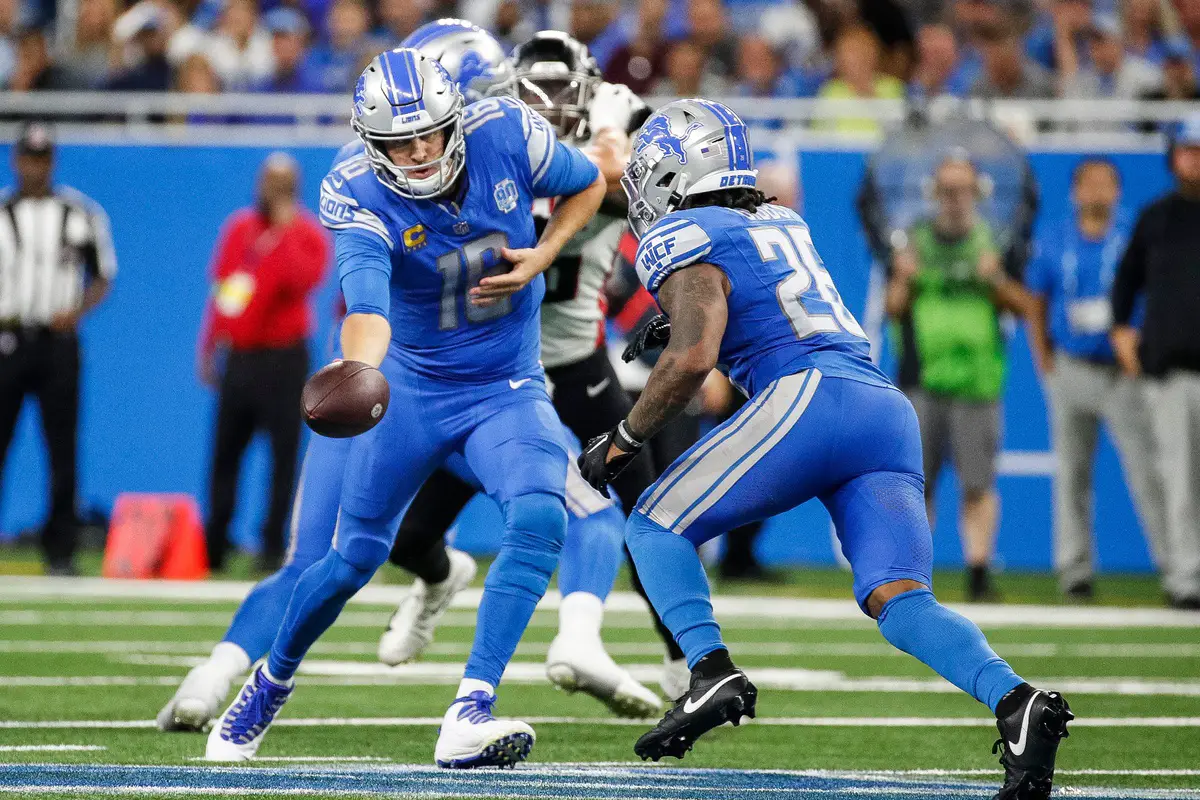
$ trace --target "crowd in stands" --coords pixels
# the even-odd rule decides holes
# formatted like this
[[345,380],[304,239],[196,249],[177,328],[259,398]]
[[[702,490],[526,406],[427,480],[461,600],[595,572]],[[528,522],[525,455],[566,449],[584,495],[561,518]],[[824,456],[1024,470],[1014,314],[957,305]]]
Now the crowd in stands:
[[345,93],[372,54],[394,45],[425,21],[448,15],[469,19],[492,31],[508,47],[544,28],[565,29],[589,45],[607,79],[625,83],[641,94],[832,98],[966,97],[1195,99],[1200,33],[1200,0],[605,0],[136,0],[0,0],[0,88],[18,91],[64,89],[289,92]]

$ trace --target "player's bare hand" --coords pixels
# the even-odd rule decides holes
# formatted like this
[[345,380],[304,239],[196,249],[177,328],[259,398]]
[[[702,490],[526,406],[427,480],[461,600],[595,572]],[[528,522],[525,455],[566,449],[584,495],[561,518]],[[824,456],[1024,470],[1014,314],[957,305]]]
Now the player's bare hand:
[[471,289],[469,293],[471,304],[480,307],[487,307],[497,303],[521,290],[550,266],[554,255],[540,248],[530,248],[516,249],[502,248],[500,254],[502,258],[513,265],[512,270],[504,274],[485,277],[481,279],[479,285]]

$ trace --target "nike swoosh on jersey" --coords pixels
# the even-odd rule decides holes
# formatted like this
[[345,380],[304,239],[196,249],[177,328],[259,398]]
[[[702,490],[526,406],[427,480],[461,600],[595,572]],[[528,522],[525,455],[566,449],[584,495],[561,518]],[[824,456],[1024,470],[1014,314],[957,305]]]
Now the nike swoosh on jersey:
[[1042,693],[1038,691],[1027,701],[1021,727],[1019,739],[1015,742],[1007,742],[1009,752],[1015,756],[1020,756],[1026,750],[1028,725],[1034,700]]
[[740,673],[735,673],[728,676],[717,684],[710,688],[705,694],[701,696],[698,702],[693,703],[692,698],[688,698],[685,702],[683,708],[684,712],[689,714],[693,713],[701,707],[724,685],[732,680],[740,677]]
[[589,398],[594,398],[598,396],[608,387],[611,382],[611,377],[605,377],[602,381],[595,385],[587,385],[585,388],[586,393]]
[[532,380],[532,378],[527,378],[516,381],[509,379],[510,388],[514,390],[518,389],[525,384]]

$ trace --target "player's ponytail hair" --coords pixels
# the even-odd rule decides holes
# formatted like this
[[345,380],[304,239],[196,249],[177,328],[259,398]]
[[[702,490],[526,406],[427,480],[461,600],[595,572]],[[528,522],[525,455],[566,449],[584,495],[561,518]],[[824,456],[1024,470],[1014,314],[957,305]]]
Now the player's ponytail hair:
[[686,198],[680,206],[680,210],[708,206],[724,207],[754,213],[762,205],[776,201],[775,197],[766,197],[764,193],[756,188],[746,187],[736,187],[692,195]]

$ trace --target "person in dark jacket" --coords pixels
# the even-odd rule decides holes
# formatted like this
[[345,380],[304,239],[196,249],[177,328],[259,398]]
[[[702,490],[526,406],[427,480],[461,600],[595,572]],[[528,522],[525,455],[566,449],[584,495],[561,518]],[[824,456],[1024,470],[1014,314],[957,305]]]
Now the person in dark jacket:
[[[1147,207],[1139,217],[1115,278],[1111,294],[1113,323],[1111,340],[1118,363],[1127,377],[1148,376],[1167,510],[1163,583],[1172,607],[1200,610],[1200,331],[1195,323],[1200,317],[1200,114],[1186,121],[1173,140],[1168,155],[1177,187]],[[1140,331],[1131,323],[1138,298],[1145,299],[1145,320]]]

